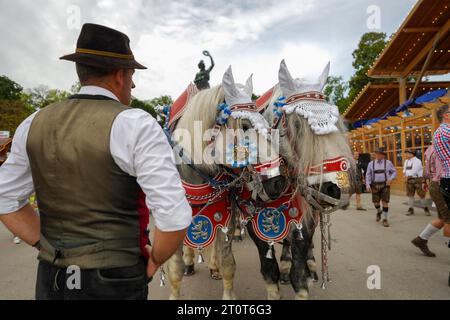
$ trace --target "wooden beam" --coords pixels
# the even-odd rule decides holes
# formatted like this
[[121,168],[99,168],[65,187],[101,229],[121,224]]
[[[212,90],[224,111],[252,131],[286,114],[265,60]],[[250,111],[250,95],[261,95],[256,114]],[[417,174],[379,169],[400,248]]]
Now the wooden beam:
[[436,43],[440,40],[441,36],[445,34],[449,29],[450,31],[450,18],[446,23],[439,31],[422,49],[415,57],[405,68],[402,73],[402,77],[406,78],[407,77],[411,74],[412,70],[417,66],[417,64],[421,62],[430,51]]
[[382,128],[380,125],[378,134],[379,142],[379,147],[384,147],[383,144],[383,133]]
[[428,103],[423,103],[422,106],[423,107],[427,109],[432,110],[437,108],[443,105],[443,103],[441,102],[426,102]]
[[406,141],[406,135],[405,131],[406,127],[405,122],[406,121],[402,120],[401,125],[401,149],[402,159],[403,161],[403,156],[405,152],[407,146]]
[[399,78],[399,99],[400,105],[401,105],[407,101],[407,96],[406,79],[404,78]]
[[426,108],[421,107],[419,108],[412,108],[408,110],[414,115],[422,115],[430,112],[430,110]]
[[437,118],[437,109],[435,108],[433,109],[432,110],[432,132],[434,135],[434,132],[438,129],[440,125],[439,122]]
[[391,121],[392,124],[397,124],[401,122],[403,118],[399,116],[390,116],[392,117],[388,117],[387,120]]
[[437,32],[439,31],[439,27],[411,27],[409,28],[404,28],[402,31],[406,33],[415,33],[432,32]]
[[369,77],[371,77],[375,78],[373,74],[374,70],[383,59],[387,53],[390,49],[393,43],[395,43],[397,38],[400,34],[400,32],[399,31],[406,27],[407,23],[408,23],[410,18],[419,10],[420,5],[423,1],[417,1],[413,8],[409,13],[408,15],[403,21],[401,25],[397,31],[393,36],[393,37],[388,43],[380,55],[376,60],[371,69],[367,73]]

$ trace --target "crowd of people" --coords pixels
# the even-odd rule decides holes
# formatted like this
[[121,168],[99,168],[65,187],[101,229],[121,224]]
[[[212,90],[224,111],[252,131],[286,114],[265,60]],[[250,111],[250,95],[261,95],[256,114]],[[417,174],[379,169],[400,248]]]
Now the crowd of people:
[[[450,110],[448,105],[444,105],[437,110],[437,118],[441,125],[435,133],[432,145],[426,151],[424,156],[425,160],[424,166],[413,150],[407,150],[404,155],[403,175],[406,186],[406,193],[408,205],[406,216],[414,216],[415,194],[419,196],[421,205],[427,217],[432,215],[425,196],[428,191],[437,211],[437,218],[432,220],[417,237],[412,240],[412,244],[421,250],[425,256],[430,257],[437,256],[428,248],[428,240],[442,229],[446,245],[450,248],[450,125]],[[355,189],[357,210],[366,210],[361,203],[361,194],[365,186],[367,191],[372,194],[372,201],[376,210],[376,222],[382,221],[383,227],[389,227],[389,205],[392,181],[397,178],[397,171],[392,162],[386,159],[387,154],[385,148],[377,148],[374,159],[365,167],[357,151],[354,155],[356,166],[356,178]]]

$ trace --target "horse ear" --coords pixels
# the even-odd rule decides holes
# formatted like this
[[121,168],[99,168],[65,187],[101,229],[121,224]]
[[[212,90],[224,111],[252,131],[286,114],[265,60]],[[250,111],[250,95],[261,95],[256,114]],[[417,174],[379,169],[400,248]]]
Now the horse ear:
[[286,97],[288,97],[293,94],[296,90],[296,86],[295,85],[294,80],[291,75],[284,60],[281,61],[279,72],[279,81],[281,89],[283,93]]
[[246,83],[246,87],[245,90],[248,95],[248,96],[252,97],[253,91],[253,74],[251,74]]
[[237,90],[232,70],[231,66],[229,66],[223,77],[222,84],[225,95],[225,97],[227,101],[231,98],[237,96]]
[[319,91],[323,91],[328,80],[330,72],[330,63],[329,61],[325,68],[322,74],[319,78],[318,80],[318,84],[320,89]]

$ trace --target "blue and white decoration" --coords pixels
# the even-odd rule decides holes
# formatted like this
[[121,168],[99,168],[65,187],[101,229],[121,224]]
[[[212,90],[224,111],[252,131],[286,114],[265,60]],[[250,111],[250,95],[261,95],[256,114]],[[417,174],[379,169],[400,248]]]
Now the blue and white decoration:
[[283,213],[288,208],[285,205],[279,208],[266,208],[258,214],[257,226],[258,230],[265,238],[270,239],[276,239],[285,231],[287,226],[286,223],[286,219]]
[[193,217],[193,221],[188,229],[187,236],[190,242],[194,244],[200,248],[205,246],[210,240],[213,235],[213,225],[208,217],[201,215]]

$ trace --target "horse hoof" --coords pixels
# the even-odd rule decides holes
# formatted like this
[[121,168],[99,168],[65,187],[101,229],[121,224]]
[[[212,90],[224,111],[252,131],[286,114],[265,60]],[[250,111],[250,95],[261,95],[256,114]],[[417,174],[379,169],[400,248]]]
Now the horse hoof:
[[210,275],[211,279],[216,280],[222,280],[222,277],[219,271],[217,270],[211,270],[210,268]]
[[222,300],[226,301],[237,300],[237,297],[234,292],[230,293],[224,293]]
[[295,296],[295,300],[308,300],[309,298],[309,292],[305,289],[301,289]]
[[285,273],[281,273],[280,276],[280,284],[283,285],[289,285],[290,283],[290,279],[289,274]]
[[190,277],[188,276],[193,276],[195,273],[194,265],[190,265],[192,266],[185,266],[184,271],[184,276]]

